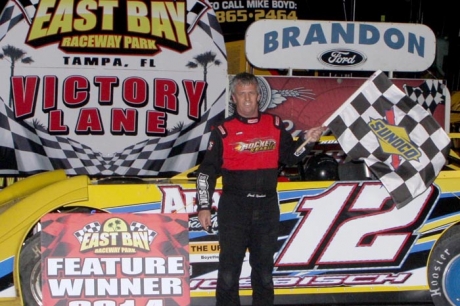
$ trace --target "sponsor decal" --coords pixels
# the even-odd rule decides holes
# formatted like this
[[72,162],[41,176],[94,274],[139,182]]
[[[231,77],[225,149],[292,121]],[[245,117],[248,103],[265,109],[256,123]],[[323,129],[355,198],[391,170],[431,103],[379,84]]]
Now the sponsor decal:
[[93,251],[95,253],[135,253],[138,251],[150,251],[150,245],[157,234],[157,233],[140,223],[133,222],[129,228],[126,221],[117,217],[113,218],[109,219],[101,226],[98,226],[98,223],[94,223],[88,224],[74,234],[81,244],[80,251],[83,252]]
[[201,173],[199,173],[197,180],[199,202],[199,204],[201,208],[209,208],[211,205],[210,201],[208,194],[209,187],[208,182],[208,175]]
[[366,60],[366,56],[359,52],[351,50],[331,50],[323,53],[319,56],[319,60],[323,62],[328,65],[340,67],[349,66],[357,66],[363,64]]
[[[299,276],[285,276],[279,277],[275,276],[273,280],[275,288],[295,288],[300,289],[313,288],[317,289],[322,287],[326,288],[336,287],[340,287],[343,293],[346,287],[356,286],[397,285],[403,284],[414,274],[410,273],[400,273],[396,274],[388,273],[377,273],[373,274],[369,273],[357,274],[351,274],[346,273],[338,275]],[[191,290],[208,289],[215,289],[216,287],[217,279],[202,279],[198,278],[191,281]],[[239,287],[243,289],[252,289],[249,276],[244,278],[240,278]]]
[[339,67],[355,68],[355,70],[371,71],[381,69],[387,71],[422,71],[431,66],[434,60],[436,47],[436,39],[434,33],[426,26],[418,24],[394,23],[347,22],[327,21],[295,20],[271,20],[265,19],[253,22],[247,29],[245,42],[246,58],[253,66],[264,69],[320,69],[333,70]]
[[368,124],[371,129],[374,133],[378,140],[384,152],[391,154],[395,154],[400,156],[408,160],[418,160],[421,155],[421,153],[418,149],[410,140],[409,136],[404,128],[388,124],[388,123],[381,119],[371,119]]
[[271,151],[275,149],[276,145],[276,141],[271,139],[267,140],[256,140],[250,143],[238,142],[234,147],[235,150],[241,152],[245,151],[249,151],[251,153],[255,153],[263,151]]

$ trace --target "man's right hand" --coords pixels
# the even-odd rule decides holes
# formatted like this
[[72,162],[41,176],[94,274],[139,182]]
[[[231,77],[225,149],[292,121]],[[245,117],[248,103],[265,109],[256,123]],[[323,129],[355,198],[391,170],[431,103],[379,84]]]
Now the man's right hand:
[[211,214],[210,210],[202,210],[198,212],[198,219],[201,225],[205,231],[208,231],[208,228],[212,225],[211,222]]

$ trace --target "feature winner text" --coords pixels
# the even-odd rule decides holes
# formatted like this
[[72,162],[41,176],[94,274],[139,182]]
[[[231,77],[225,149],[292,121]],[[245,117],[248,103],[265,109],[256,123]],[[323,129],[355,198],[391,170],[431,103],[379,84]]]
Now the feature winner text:
[[46,263],[46,280],[53,298],[75,297],[80,298],[112,297],[160,296],[182,296],[185,284],[181,278],[185,276],[185,259],[181,256],[171,256],[166,258],[158,257],[132,258],[118,258],[114,257],[102,258],[47,258]]

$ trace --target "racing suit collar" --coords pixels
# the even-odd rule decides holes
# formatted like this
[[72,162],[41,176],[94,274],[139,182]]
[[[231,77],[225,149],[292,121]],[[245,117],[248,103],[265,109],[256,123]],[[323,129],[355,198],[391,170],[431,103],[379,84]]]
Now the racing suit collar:
[[261,114],[260,111],[256,117],[251,117],[249,118],[243,117],[239,114],[236,111],[235,116],[236,118],[240,121],[247,124],[255,124],[259,122],[260,120]]

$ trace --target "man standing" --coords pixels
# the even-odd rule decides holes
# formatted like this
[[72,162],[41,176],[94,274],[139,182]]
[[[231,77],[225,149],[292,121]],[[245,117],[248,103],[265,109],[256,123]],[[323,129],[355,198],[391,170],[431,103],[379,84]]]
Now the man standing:
[[319,139],[325,128],[321,127],[311,128],[303,136],[310,140],[310,144],[298,150],[304,140],[300,136],[296,143],[286,130],[281,119],[271,114],[259,113],[260,90],[257,79],[254,75],[247,73],[240,73],[233,78],[230,85],[230,92],[236,109],[235,114],[228,118],[220,125],[214,128],[211,134],[208,148],[203,161],[198,168],[197,191],[198,218],[203,228],[208,229],[211,225],[211,205],[217,177],[222,176],[223,189],[218,208],[218,230],[220,249],[216,295],[217,306],[231,305],[239,306],[239,280],[246,249],[250,252],[252,296],[254,306],[269,306],[274,304],[274,291],[272,275],[277,244],[280,213],[277,192],[278,171],[280,164],[292,165],[304,158],[315,142]]

